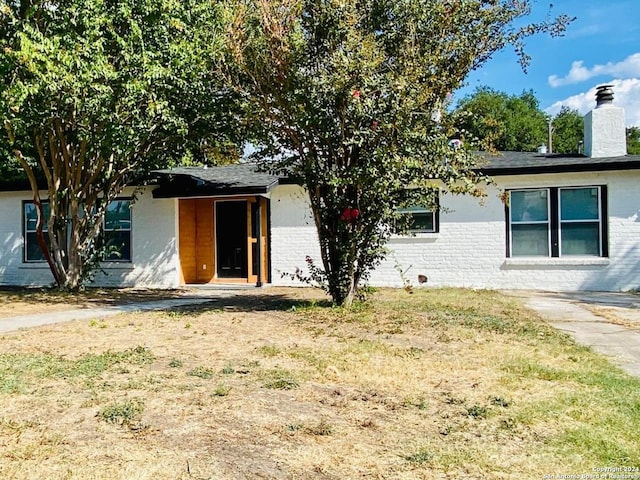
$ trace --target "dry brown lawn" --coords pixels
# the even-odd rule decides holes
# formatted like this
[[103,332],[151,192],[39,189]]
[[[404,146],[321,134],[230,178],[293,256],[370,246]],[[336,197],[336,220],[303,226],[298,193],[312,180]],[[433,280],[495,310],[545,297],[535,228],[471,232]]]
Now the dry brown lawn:
[[[367,304],[347,310],[329,307],[319,292],[309,289],[273,289],[247,292],[196,307],[70,322],[4,334],[0,338],[0,479],[417,479],[540,479],[545,474],[587,474],[604,465],[640,467],[640,382],[633,380],[587,349],[579,347],[511,299],[494,292],[456,290],[378,291]],[[12,300],[4,298],[5,312]]]

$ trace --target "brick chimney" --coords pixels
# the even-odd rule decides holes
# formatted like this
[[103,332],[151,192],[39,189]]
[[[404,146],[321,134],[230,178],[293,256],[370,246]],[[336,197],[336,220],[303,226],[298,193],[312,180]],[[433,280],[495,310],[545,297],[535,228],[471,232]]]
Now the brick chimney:
[[613,92],[611,84],[597,87],[596,98],[596,107],[584,116],[584,154],[589,157],[599,158],[623,156],[627,154],[626,145],[626,133],[624,117],[624,108],[613,106]]

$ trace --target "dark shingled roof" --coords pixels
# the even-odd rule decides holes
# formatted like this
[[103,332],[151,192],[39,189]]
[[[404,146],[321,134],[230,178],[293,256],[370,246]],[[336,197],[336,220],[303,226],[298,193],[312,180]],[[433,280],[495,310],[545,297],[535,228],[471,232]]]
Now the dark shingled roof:
[[152,172],[158,179],[159,187],[153,191],[154,198],[190,197],[197,196],[232,195],[244,194],[249,195],[262,194],[267,193],[280,182],[280,177],[264,172],[258,172],[256,164],[236,164],[230,165],[205,168],[206,167],[183,167],[159,170]]
[[[153,193],[155,198],[231,195],[252,195],[268,193],[275,186],[282,183],[291,183],[289,179],[264,172],[260,172],[255,164],[236,164],[209,168],[197,167],[183,167],[153,171],[158,180],[159,186]],[[480,159],[478,170],[489,176],[500,176],[534,174],[584,172],[595,171],[640,169],[640,155],[628,155],[619,157],[593,158],[582,155],[544,154],[533,152],[497,152],[493,154],[485,152],[479,153]]]
[[486,153],[479,154],[483,159],[478,170],[487,175],[492,176],[548,173],[581,172],[613,170],[619,170],[640,169],[640,155],[629,155],[617,157],[593,158],[576,154],[543,154],[535,152],[498,152],[494,154]]

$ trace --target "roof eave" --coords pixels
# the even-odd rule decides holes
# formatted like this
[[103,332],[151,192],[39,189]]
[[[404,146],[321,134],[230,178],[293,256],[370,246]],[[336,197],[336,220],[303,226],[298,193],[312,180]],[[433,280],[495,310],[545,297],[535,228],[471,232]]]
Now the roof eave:
[[626,161],[602,163],[592,163],[561,165],[534,165],[518,167],[482,167],[477,169],[478,172],[490,176],[506,176],[530,174],[576,173],[585,172],[617,171],[624,170],[635,170],[640,169],[640,160],[635,161]]

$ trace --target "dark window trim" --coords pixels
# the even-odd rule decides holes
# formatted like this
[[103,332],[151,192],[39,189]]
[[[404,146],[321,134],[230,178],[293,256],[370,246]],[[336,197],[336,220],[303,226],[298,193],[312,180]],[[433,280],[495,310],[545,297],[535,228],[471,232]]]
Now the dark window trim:
[[[131,195],[126,197],[118,197],[111,201],[113,202],[120,201],[129,201],[130,207],[130,226],[128,230],[130,237],[129,242],[130,244],[129,259],[106,259],[101,262],[104,263],[133,263],[133,212],[131,208],[134,199]],[[31,260],[27,259],[27,235],[25,211],[25,204],[34,204],[34,200],[22,200],[21,206],[22,212],[21,211],[22,223],[21,227],[23,243],[22,244],[23,250],[22,259],[22,263],[27,264],[39,264],[46,263],[46,259],[36,260]],[[106,212],[102,224],[101,235],[105,233],[106,217]],[[42,200],[43,204],[48,204],[49,200]],[[117,230],[108,230],[112,232]]]
[[110,203],[121,201],[129,201],[130,219],[130,226],[128,230],[122,230],[114,229],[106,230],[106,210],[102,223],[102,228],[101,235],[104,235],[105,232],[128,231],[129,233],[129,259],[106,258],[100,262],[103,263],[133,263],[133,212],[131,208],[134,198],[129,196],[127,197],[118,197],[112,200]]
[[[35,204],[34,200],[22,200],[21,205],[21,211],[22,223],[21,227],[22,235],[23,242],[22,243],[23,250],[22,259],[22,263],[29,264],[39,264],[46,263],[46,258],[35,260],[27,259],[27,232],[26,223],[25,206],[28,204]],[[43,228],[43,233],[48,233],[48,227],[45,221],[45,225]],[[50,200],[40,200],[44,204],[48,204]]]
[[508,200],[505,205],[506,258],[519,258],[513,257],[511,249],[511,227],[510,202],[510,193],[513,191],[532,191],[545,189],[549,191],[549,225],[550,231],[550,255],[545,257],[537,256],[540,258],[561,258],[573,257],[569,255],[562,256],[560,250],[560,237],[561,229],[560,225],[559,198],[559,192],[564,189],[599,188],[599,228],[600,254],[598,258],[609,258],[608,211],[608,191],[606,185],[595,185],[583,185],[552,187],[535,187],[515,188],[507,189],[508,196]]
[[560,241],[559,196],[559,187],[552,187],[548,189],[550,193],[549,201],[550,229],[550,256],[554,258],[560,257]]
[[609,258],[609,224],[608,217],[609,219],[608,206],[608,192],[607,185],[599,185],[600,189],[600,198],[601,220],[601,253],[603,258]]

